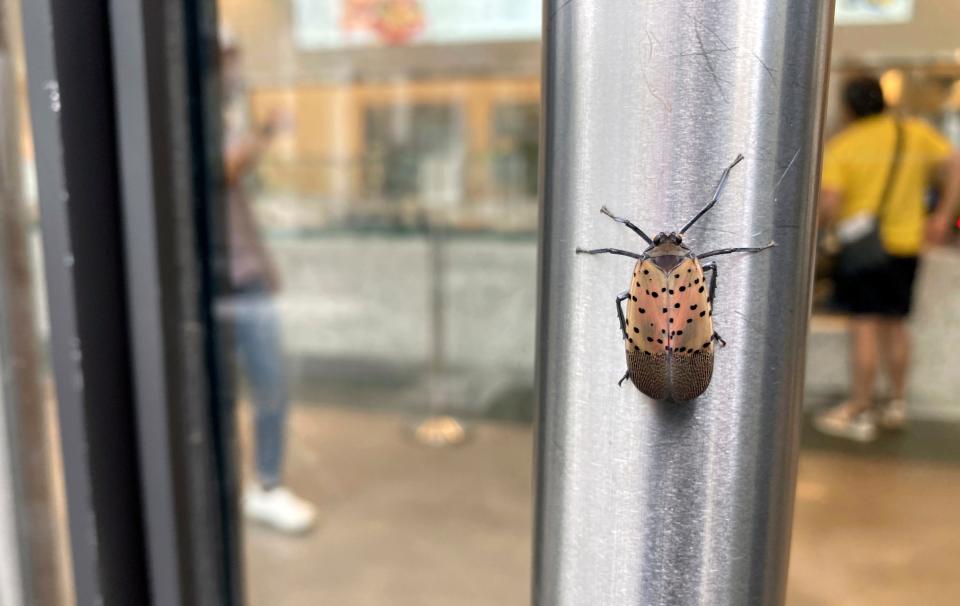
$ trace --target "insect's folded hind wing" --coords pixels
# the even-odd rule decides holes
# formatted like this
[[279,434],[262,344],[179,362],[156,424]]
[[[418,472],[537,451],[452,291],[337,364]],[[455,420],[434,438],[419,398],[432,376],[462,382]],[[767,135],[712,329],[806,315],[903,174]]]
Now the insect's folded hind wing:
[[710,347],[710,350],[703,350],[688,354],[674,354],[671,359],[670,367],[671,371],[670,391],[671,398],[677,401],[689,401],[701,395],[706,389],[711,381],[714,363],[714,353]]
[[711,381],[714,357],[714,334],[710,303],[708,299],[708,285],[700,264],[694,259],[687,259],[680,263],[668,276],[669,313],[670,379],[671,398],[678,401],[688,401],[703,393]]
[[627,351],[628,374],[632,382],[642,393],[656,400],[664,400],[670,397],[669,371],[668,367],[669,361],[668,355],[665,351],[653,354],[648,354],[638,351]]

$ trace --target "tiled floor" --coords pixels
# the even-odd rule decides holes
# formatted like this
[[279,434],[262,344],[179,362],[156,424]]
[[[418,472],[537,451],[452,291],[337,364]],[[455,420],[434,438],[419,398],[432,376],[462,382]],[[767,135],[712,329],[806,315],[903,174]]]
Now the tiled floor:
[[846,454],[804,451],[801,457],[787,604],[794,606],[865,606],[950,605],[960,603],[960,524],[957,517],[957,504],[960,497],[960,467],[936,463],[860,458]]
[[[247,570],[249,601],[253,606],[301,606],[323,604],[342,606],[520,605],[529,603],[531,470],[532,437],[529,425],[487,424],[475,427],[469,443],[440,451],[419,446],[410,437],[406,418],[391,414],[316,407],[296,407],[291,420],[289,483],[323,508],[322,525],[309,537],[287,538],[261,528],[247,527]],[[909,448],[910,438],[900,438],[874,447],[854,449],[821,438],[809,441],[801,457],[788,601],[789,606],[929,605],[956,604],[960,591],[960,526],[956,509],[960,498],[960,465],[948,457],[924,456],[929,450]]]
[[285,538],[260,528],[247,528],[247,572],[251,606],[413,606],[498,605],[526,604],[531,553],[531,434],[527,425],[486,425],[473,428],[469,443],[442,451],[423,447],[414,441],[404,416],[313,407],[296,409],[291,420],[291,438],[288,474],[293,488],[318,503],[323,512],[320,529],[306,538]]

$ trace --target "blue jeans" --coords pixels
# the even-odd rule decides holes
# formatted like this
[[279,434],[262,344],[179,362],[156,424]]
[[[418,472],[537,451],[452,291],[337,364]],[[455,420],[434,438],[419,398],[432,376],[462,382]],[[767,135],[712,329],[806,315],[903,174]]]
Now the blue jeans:
[[288,402],[286,379],[283,364],[279,318],[272,294],[262,289],[247,289],[234,296],[233,315],[235,337],[240,361],[252,393],[255,418],[255,461],[259,482],[266,490],[281,484]]

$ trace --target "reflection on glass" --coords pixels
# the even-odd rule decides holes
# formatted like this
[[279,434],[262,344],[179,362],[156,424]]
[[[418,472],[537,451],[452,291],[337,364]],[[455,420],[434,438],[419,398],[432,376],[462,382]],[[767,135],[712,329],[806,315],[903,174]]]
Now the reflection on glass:
[[282,532],[301,533],[309,531],[315,522],[316,514],[313,505],[290,490],[283,481],[284,456],[289,407],[287,376],[283,358],[280,321],[275,299],[281,288],[280,277],[272,256],[261,238],[251,200],[254,189],[251,182],[255,177],[262,156],[287,121],[282,113],[274,112],[258,123],[252,122],[248,111],[241,68],[241,49],[226,30],[222,35],[221,67],[223,75],[224,107],[224,170],[226,186],[229,278],[231,295],[222,308],[232,333],[237,355],[246,379],[254,429],[254,475],[243,496],[243,510],[246,516]]
[[[224,48],[226,159],[234,262],[249,251],[249,269],[250,281],[233,273],[233,293],[226,307],[242,382],[241,431],[247,476],[245,536],[248,591],[253,604],[286,603],[522,603],[527,599],[530,563],[531,433],[536,249],[540,2],[449,3],[430,0],[222,0],[220,6]],[[318,507],[317,525],[308,531],[285,523],[284,507],[301,499]],[[265,405],[264,381],[289,394],[283,405]],[[279,486],[289,494],[274,507],[264,499]]]
[[[268,367],[289,398],[273,427],[285,434],[283,456],[271,458],[282,485],[319,510],[313,531],[292,538],[264,512],[245,528],[247,585],[251,604],[519,604],[528,602],[531,524],[531,438],[536,260],[540,2],[525,0],[218,0],[224,30],[243,56],[224,71],[242,85],[227,89],[228,152],[235,133],[260,134],[256,158],[231,185],[232,200],[256,235],[257,255],[269,260],[279,288],[255,287],[232,298],[236,304],[254,298],[246,338],[243,315],[231,318],[244,380],[242,430],[248,484],[266,484],[263,411],[255,369]],[[851,457],[851,452],[806,431],[800,469],[790,597],[796,603],[830,603],[858,573],[850,563],[870,561],[874,577],[863,576],[861,587],[877,587],[876,578],[892,579],[879,553],[896,563],[915,558],[918,579],[938,560],[907,551],[911,536],[930,532],[908,496],[924,492],[941,532],[948,524],[956,465],[927,469],[926,461],[957,463],[953,448],[924,449],[952,426],[912,424],[903,454],[893,441],[877,442],[885,461]],[[918,285],[917,364],[927,375],[911,384],[919,407],[956,402],[950,370],[952,340],[935,339],[935,331],[956,325],[952,297],[921,272]],[[931,120],[960,145],[956,65],[902,70],[896,97],[899,110]],[[812,403],[831,403],[843,384],[844,318],[818,314],[813,323],[807,394]],[[931,259],[947,276],[957,265],[951,251],[938,251]],[[837,573],[824,572],[823,544],[838,556]],[[242,129],[230,128],[230,107],[240,107]],[[456,443],[463,434],[467,439],[454,448],[425,448],[422,443]],[[900,488],[877,482],[876,477],[905,477]],[[903,579],[899,589],[919,591],[918,583]],[[836,540],[854,532],[859,542]]]
[[0,394],[0,603],[65,605],[72,602],[69,542],[66,527],[66,510],[54,392],[49,368],[50,356],[45,346],[48,335],[47,311],[44,305],[42,264],[32,145],[27,105],[25,64],[19,23],[20,3],[14,0],[0,1],[0,96],[4,101],[0,115],[0,286],[0,372],[3,378]]
[[535,205],[538,188],[539,118],[539,107],[535,104],[502,104],[494,107],[494,117],[492,126],[494,174],[493,183],[502,198],[521,200]]
[[421,197],[456,200],[462,197],[460,189],[462,181],[460,168],[464,151],[460,116],[454,107],[447,105],[418,105],[412,106],[370,108],[365,113],[365,155],[364,162],[367,173],[365,192],[367,197],[393,202],[416,201]]

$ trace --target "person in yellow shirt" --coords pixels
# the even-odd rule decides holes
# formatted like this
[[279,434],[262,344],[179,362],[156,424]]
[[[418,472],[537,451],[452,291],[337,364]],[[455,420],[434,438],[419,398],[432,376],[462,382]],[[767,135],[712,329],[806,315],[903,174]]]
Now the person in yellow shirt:
[[[957,214],[956,204],[960,196],[960,157],[942,135],[920,119],[899,119],[888,113],[878,79],[863,76],[847,82],[843,97],[851,123],[828,142],[824,153],[820,203],[821,223],[835,224],[840,238],[877,224],[887,259],[884,266],[856,273],[842,272],[835,276],[835,298],[839,306],[850,314],[852,376],[850,399],[816,416],[815,427],[826,433],[863,441],[875,439],[878,425],[890,429],[902,427],[906,418],[906,388],[911,344],[906,324],[919,257],[925,243],[939,243],[945,239]],[[882,351],[891,383],[891,399],[883,406],[874,406],[874,384]],[[925,196],[928,186],[940,177],[940,197],[931,213],[927,211]]]

